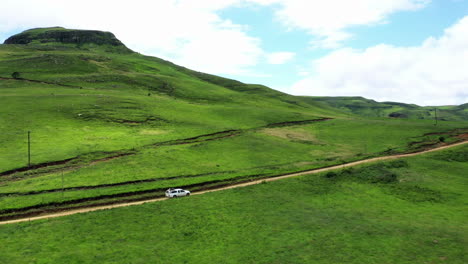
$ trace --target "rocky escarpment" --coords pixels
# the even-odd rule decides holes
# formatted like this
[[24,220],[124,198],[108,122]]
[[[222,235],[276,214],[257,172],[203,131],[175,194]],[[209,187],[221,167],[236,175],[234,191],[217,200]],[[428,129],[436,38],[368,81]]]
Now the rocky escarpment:
[[71,30],[58,27],[53,28],[47,28],[31,29],[10,37],[3,44],[28,44],[32,43],[36,44],[55,43],[72,44],[81,45],[85,44],[108,45],[118,47],[125,47],[125,45],[115,37],[112,33],[92,30]]

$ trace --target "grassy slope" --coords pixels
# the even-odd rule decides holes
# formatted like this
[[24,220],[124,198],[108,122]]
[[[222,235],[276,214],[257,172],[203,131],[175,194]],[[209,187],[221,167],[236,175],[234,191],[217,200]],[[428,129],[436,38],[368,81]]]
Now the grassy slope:
[[[0,178],[0,211],[63,202],[92,197],[153,190],[153,195],[162,194],[157,190],[175,186],[184,186],[213,181],[234,180],[271,175],[320,167],[368,157],[412,150],[423,144],[438,142],[440,135],[450,141],[456,140],[456,134],[466,132],[468,122],[442,122],[435,127],[430,120],[416,120],[364,119],[344,113],[309,98],[295,97],[272,90],[260,85],[252,85],[190,70],[160,59],[144,56],[111,46],[88,44],[79,45],[50,43],[36,45],[0,45],[0,102],[0,154],[0,172],[25,167],[27,162],[27,131],[32,131],[32,164],[78,158],[66,164],[7,175]],[[163,142],[233,129],[239,132],[227,138],[184,145],[156,145]],[[316,119],[320,117],[330,117],[335,119],[316,123],[264,128],[269,124],[288,121]],[[98,163],[92,161],[122,154],[130,155]],[[13,72],[20,72],[20,79],[8,79]],[[99,187],[101,185],[117,183],[124,185]],[[164,179],[179,176],[195,176],[173,179]],[[53,193],[36,193],[51,189]],[[145,182],[131,183],[138,180],[151,180]],[[466,128],[451,133],[457,128]],[[441,134],[424,136],[429,133]]]
[[466,191],[467,181],[465,176],[468,169],[468,148],[466,145],[452,150],[438,152],[391,162],[378,163],[335,173],[305,176],[242,188],[137,206],[83,214],[41,221],[1,226],[0,239],[3,248],[0,258],[1,263],[94,263],[98,262],[129,263],[329,263],[465,263],[468,232],[466,209],[467,195]]
[[[137,54],[120,54],[72,49],[41,51],[45,47],[1,45],[0,50],[0,76],[7,77],[14,71],[20,72],[22,78],[78,86],[82,88],[33,83],[22,80],[0,80],[2,92],[0,110],[4,113],[0,127],[2,133],[0,140],[8,144],[2,146],[2,152],[7,153],[7,158],[0,161],[0,171],[24,166],[24,149],[20,145],[24,142],[26,130],[31,130],[33,134],[33,144],[37,150],[33,152],[33,163],[69,158],[92,151],[102,151],[140,146],[149,143],[231,129],[255,127],[277,122],[310,119],[323,115],[331,116],[336,115],[332,111],[304,104],[302,107],[260,94],[253,93],[248,95],[197,79],[182,72],[162,61],[148,58]],[[47,146],[59,146],[51,151]],[[293,96],[281,95],[287,98]]]

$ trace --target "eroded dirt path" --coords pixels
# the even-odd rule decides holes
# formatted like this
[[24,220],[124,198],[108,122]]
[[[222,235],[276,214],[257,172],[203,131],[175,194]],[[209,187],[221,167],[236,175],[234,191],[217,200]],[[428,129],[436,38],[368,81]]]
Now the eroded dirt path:
[[[427,153],[443,150],[468,143],[468,141],[464,141],[462,142],[456,143],[418,152],[407,154],[402,154],[379,157],[363,160],[348,163],[324,168],[315,169],[297,173],[287,174],[280,176],[237,184],[232,185],[225,187],[214,188],[214,189],[191,193],[193,195],[198,195],[206,193],[242,187],[258,184],[265,182],[269,182],[303,175],[314,174],[358,165],[368,163],[379,161],[396,159],[406,157],[410,157]],[[154,198],[156,199],[151,199],[133,202],[117,203],[112,205],[98,206],[69,210],[61,212],[41,215],[37,216],[17,219],[13,220],[1,221],[0,225],[32,221],[36,220],[52,218],[82,213],[116,208],[137,205],[166,200],[169,198]]]

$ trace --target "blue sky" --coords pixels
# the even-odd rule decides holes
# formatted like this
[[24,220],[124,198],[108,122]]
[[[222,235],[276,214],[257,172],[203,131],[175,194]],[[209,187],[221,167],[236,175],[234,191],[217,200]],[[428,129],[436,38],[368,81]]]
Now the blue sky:
[[[290,87],[297,79],[298,71],[308,68],[308,62],[326,55],[332,50],[311,48],[309,44],[311,37],[305,30],[297,29],[286,29],[279,21],[275,20],[273,7],[265,8],[250,8],[234,7],[221,11],[221,16],[239,24],[249,25],[249,34],[259,37],[262,41],[263,48],[268,52],[291,51],[296,53],[295,59],[281,65],[272,65],[265,62],[256,68],[263,73],[268,73],[273,76],[264,78],[254,77],[240,77],[247,82],[260,82],[268,86],[278,88],[291,93]],[[354,26],[348,30],[354,35],[351,39],[342,43],[343,46],[359,49],[365,49],[382,43],[397,46],[417,46],[430,36],[435,37],[443,35],[445,29],[449,27],[468,14],[468,1],[459,1],[435,0],[423,8],[417,11],[407,11],[391,14],[385,23],[374,25],[364,25]],[[236,79],[235,75],[226,75]]]
[[468,102],[468,79],[464,73],[468,71],[468,0],[329,0],[325,1],[311,0],[131,0],[67,2],[54,0],[6,0],[0,11],[0,42],[11,35],[33,27],[63,26],[68,28],[93,29],[111,31],[128,46],[138,52],[163,58],[193,69],[232,78],[249,83],[259,83],[291,94],[317,96],[362,96],[380,101],[395,101],[425,105],[461,104]]

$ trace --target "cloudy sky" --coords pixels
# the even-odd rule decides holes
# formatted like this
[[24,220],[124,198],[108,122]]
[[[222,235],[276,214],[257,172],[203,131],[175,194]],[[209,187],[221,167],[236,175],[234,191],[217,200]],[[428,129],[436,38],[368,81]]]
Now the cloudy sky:
[[130,48],[141,53],[159,57],[196,70],[232,78],[249,83],[259,83],[294,95],[335,96],[362,96],[380,101],[394,101],[427,105],[461,104],[468,102],[468,0],[131,0],[86,0],[74,1],[52,0],[2,0],[0,12],[0,41],[29,28],[57,26],[80,29],[93,29],[111,31]]

